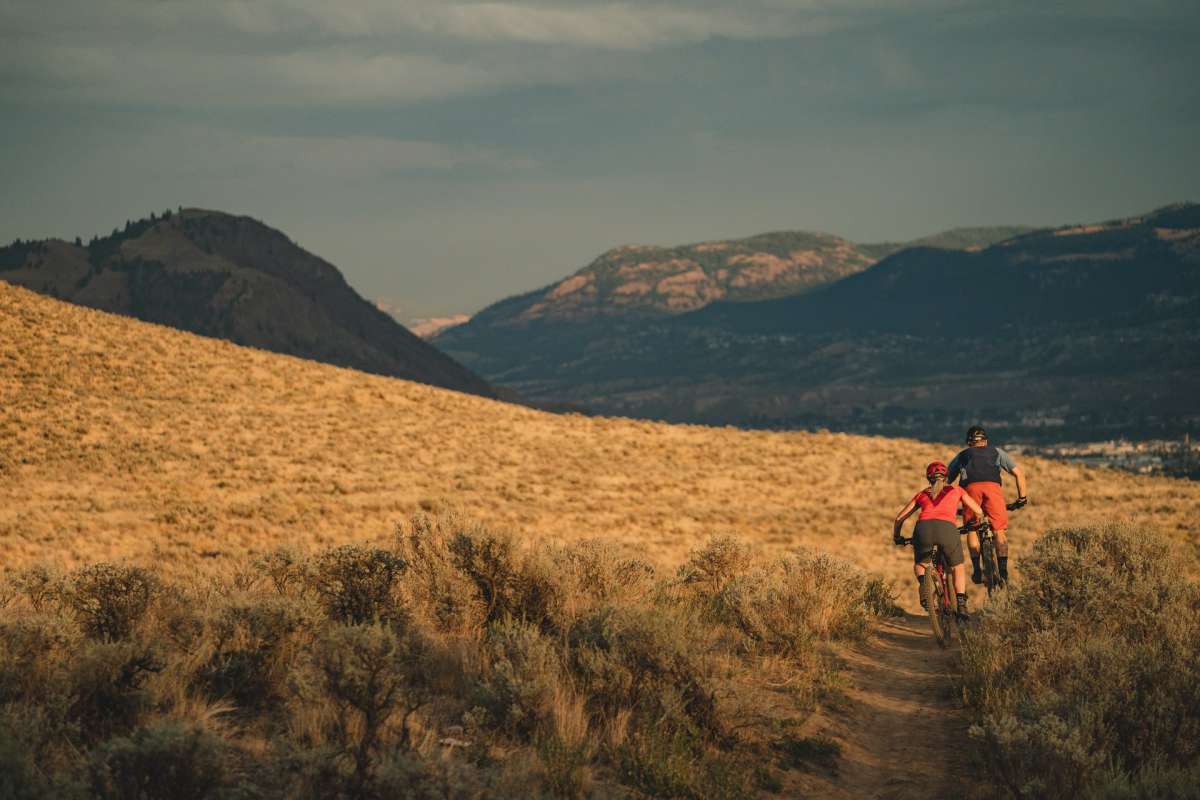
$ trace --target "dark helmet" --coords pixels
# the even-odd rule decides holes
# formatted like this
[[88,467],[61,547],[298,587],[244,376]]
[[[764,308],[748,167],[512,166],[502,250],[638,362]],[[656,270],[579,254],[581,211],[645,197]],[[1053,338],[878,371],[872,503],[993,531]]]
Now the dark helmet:
[[940,475],[944,478],[948,473],[948,469],[946,465],[938,460],[927,465],[926,472],[926,476],[928,480],[933,480],[936,476]]
[[982,426],[976,425],[970,427],[966,434],[966,444],[971,445],[981,441],[986,441],[988,437],[986,432]]

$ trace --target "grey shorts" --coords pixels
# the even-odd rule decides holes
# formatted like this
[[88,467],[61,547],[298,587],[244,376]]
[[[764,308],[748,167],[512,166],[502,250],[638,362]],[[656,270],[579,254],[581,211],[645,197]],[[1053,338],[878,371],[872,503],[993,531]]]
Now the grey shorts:
[[941,520],[922,520],[917,523],[913,537],[914,561],[920,562],[928,558],[935,544],[939,545],[945,555],[947,564],[952,567],[962,564],[964,560],[959,530],[952,522]]

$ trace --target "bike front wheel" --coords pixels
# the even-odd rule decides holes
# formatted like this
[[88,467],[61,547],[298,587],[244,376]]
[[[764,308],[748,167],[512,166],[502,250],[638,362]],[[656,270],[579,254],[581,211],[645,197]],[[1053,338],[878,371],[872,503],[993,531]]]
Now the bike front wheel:
[[989,597],[999,588],[1000,580],[996,545],[994,540],[990,537],[981,542],[980,547],[984,581]]

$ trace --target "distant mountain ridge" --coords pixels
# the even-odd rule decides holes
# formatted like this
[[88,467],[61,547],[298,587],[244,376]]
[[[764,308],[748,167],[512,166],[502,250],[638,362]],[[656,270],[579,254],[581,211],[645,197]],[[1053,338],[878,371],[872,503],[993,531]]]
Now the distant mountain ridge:
[[1032,440],[1176,434],[1200,423],[1200,278],[1200,205],[1182,203],[1133,218],[1025,232],[982,248],[952,249],[924,246],[900,249],[872,266],[799,294],[750,302],[717,301],[689,313],[653,318],[618,318],[601,322],[500,324],[473,331],[474,323],[447,332],[435,341],[489,378],[538,401],[574,404],[602,413],[682,421],[767,427],[828,427],[852,431],[944,437],[961,435],[959,428],[983,418]]
[[[496,325],[521,325],[537,322],[586,322],[599,318],[664,316],[689,312],[718,301],[746,301],[776,298],[802,293],[856,273],[906,245],[895,243],[860,245],[823,232],[779,231],[738,239],[711,241],[679,246],[625,245],[609,250],[578,271],[541,289],[501,300],[473,317],[476,329],[486,329]],[[923,245],[943,247],[979,247],[1032,229],[1011,225],[999,228],[962,228],[918,240]]]
[[58,240],[19,242],[0,249],[0,279],[75,303],[268,350],[490,397],[497,395],[487,382],[416,336],[357,294],[333,265],[295,245],[287,236],[249,217],[191,208],[134,222],[86,245]]

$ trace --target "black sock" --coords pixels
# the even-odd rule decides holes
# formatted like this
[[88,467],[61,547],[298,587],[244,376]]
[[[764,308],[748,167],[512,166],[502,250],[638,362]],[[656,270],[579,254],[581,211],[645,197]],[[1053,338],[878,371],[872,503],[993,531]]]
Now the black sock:
[[1007,581],[1008,577],[1008,556],[998,556],[998,566],[1001,580]]
[[980,555],[976,554],[971,554],[970,558],[971,560],[974,573],[979,574],[981,570],[980,559]]
[[966,593],[957,593],[956,595],[957,603],[959,608],[965,608],[967,605],[967,601],[968,599]]
[[916,576],[917,580],[919,586],[923,586],[925,575],[921,574]]

